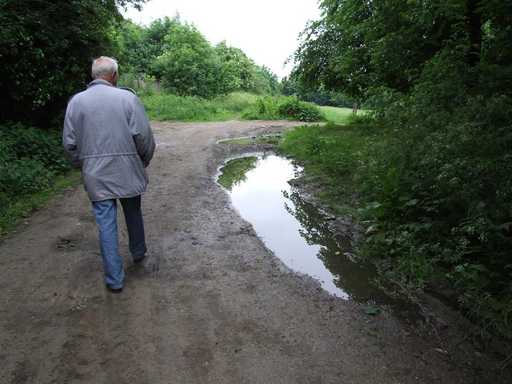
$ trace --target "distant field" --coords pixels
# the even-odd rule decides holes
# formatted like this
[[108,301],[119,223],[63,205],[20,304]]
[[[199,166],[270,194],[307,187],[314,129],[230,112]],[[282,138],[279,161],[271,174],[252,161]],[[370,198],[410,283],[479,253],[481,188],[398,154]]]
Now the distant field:
[[320,108],[324,115],[327,120],[336,124],[346,124],[352,114],[352,108],[342,108],[326,106],[322,106],[318,108]]

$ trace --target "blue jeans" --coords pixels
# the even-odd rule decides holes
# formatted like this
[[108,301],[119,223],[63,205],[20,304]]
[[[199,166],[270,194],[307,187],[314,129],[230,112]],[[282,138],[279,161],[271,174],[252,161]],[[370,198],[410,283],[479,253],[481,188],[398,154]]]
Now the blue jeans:
[[[105,276],[105,283],[112,288],[123,288],[124,278],[123,258],[119,255],[118,248],[117,211],[117,201],[113,199],[108,200],[93,202],[93,212],[95,216],[99,231],[100,248],[103,261]],[[134,261],[139,260],[144,257],[147,250],[145,240],[144,226],[141,209],[141,196],[130,198],[125,198],[119,199],[121,203],[127,227],[129,238],[129,249]]]

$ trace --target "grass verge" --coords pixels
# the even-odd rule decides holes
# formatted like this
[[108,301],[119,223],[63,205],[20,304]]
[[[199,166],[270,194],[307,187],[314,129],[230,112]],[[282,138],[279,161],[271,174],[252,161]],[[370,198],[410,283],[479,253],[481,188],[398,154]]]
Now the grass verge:
[[343,108],[327,106],[321,106],[320,109],[326,120],[330,122],[335,124],[342,125],[349,123],[353,113],[352,109],[348,108]]
[[360,176],[358,169],[363,166],[368,157],[368,150],[378,140],[375,130],[360,121],[347,125],[337,125],[330,123],[325,125],[305,126],[298,127],[286,133],[279,146],[279,150],[285,154],[293,157],[301,162],[304,166],[306,178],[321,186],[318,196],[338,214],[355,214],[357,210],[358,180]]
[[[406,176],[418,178],[407,161],[399,163],[402,154],[396,142],[403,138],[394,131],[380,126],[363,116],[352,120],[350,124],[344,126],[334,125],[299,127],[286,133],[279,147],[280,151],[300,161],[304,166],[306,178],[319,186],[319,198],[339,214],[350,214],[366,226],[366,239],[358,251],[362,256],[373,262],[387,281],[393,282],[397,292],[412,295],[426,289],[459,304],[459,308],[478,324],[483,336],[487,331],[511,340],[512,296],[509,291],[500,291],[496,288],[511,283],[506,277],[507,271],[501,272],[491,264],[497,259],[488,258],[478,264],[473,260],[477,250],[485,255],[484,251],[475,247],[471,253],[456,254],[460,230],[451,230],[448,224],[454,208],[449,211],[423,211],[420,204],[433,203],[427,199],[422,200],[413,195],[414,189],[408,187]],[[473,235],[476,230],[473,225],[468,231]],[[494,280],[488,279],[487,275],[493,276]]]
[[6,207],[1,210],[0,217],[0,236],[6,234],[14,229],[21,219],[29,217],[34,211],[43,207],[54,197],[63,191],[67,188],[77,185],[80,180],[80,172],[73,170],[59,176],[57,176],[51,186],[41,191],[26,195],[21,195],[18,197],[11,200]]

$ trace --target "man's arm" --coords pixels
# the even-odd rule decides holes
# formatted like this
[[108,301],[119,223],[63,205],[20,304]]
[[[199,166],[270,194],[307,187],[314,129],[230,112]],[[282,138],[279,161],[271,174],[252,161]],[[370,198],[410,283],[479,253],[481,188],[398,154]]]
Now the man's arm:
[[133,110],[130,122],[130,128],[133,136],[137,151],[145,167],[148,166],[154,154],[155,147],[155,143],[151,127],[143,106],[139,99],[134,95],[133,102]]
[[64,123],[64,126],[62,140],[64,148],[67,154],[71,161],[72,166],[76,168],[81,168],[81,162],[79,158],[79,153],[76,141],[76,136],[75,127],[73,123],[73,107],[71,101],[67,107]]

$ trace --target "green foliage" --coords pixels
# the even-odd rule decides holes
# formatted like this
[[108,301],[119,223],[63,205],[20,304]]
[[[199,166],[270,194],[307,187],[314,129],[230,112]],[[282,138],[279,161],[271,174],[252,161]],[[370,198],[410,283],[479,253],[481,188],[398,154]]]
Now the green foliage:
[[286,133],[281,149],[302,161],[306,162],[306,167],[312,167],[331,178],[333,188],[339,188],[340,193],[352,184],[349,179],[346,183],[339,183],[340,178],[358,176],[352,172],[367,156],[367,148],[374,140],[375,132],[359,124],[355,125],[341,126],[329,124],[323,126],[303,126]]
[[270,96],[260,97],[256,95],[242,92],[235,92],[228,95],[207,99],[194,96],[179,96],[159,93],[142,95],[142,100],[151,119],[162,120],[187,121],[221,121],[242,118],[248,120],[260,119],[273,120],[286,119],[304,121],[319,121],[325,119],[316,105],[302,102],[292,97],[286,97]]
[[[348,108],[341,108],[325,106],[321,106],[320,109],[323,115],[327,121],[340,125],[348,123],[353,117],[353,110]],[[359,113],[363,115],[364,111],[361,111]]]
[[257,161],[257,157],[244,157],[242,158],[234,159],[227,162],[227,163],[221,170],[221,174],[218,179],[219,184],[221,184],[225,189],[231,190],[233,186],[240,183],[246,179],[246,175],[248,171],[255,168]]
[[121,77],[128,73],[133,74],[136,78],[143,76],[150,64],[155,58],[159,50],[152,45],[148,35],[148,31],[151,27],[147,30],[140,26],[128,20],[123,19],[113,25],[110,33],[115,56],[119,63]]
[[286,133],[279,149],[304,163],[306,174],[315,175],[324,187],[323,196],[336,212],[354,211],[352,196],[357,193],[358,181],[362,177],[359,170],[365,163],[368,157],[369,148],[376,142],[376,130],[367,125],[363,118],[357,118],[357,123],[341,126],[330,123],[323,126],[310,126],[298,127]]
[[259,97],[253,105],[243,113],[243,118],[249,120],[272,120],[279,119],[280,116],[278,110],[279,109],[278,98],[269,96]]
[[311,122],[320,121],[324,119],[323,115],[318,107],[312,104],[301,101],[297,98],[286,98],[279,104],[278,109],[278,114],[288,119],[292,119],[305,122]]
[[17,124],[7,124],[0,126],[1,146],[2,150],[0,155],[3,161],[30,159],[40,163],[46,168],[54,172],[62,172],[68,168],[68,163],[63,154],[61,143],[60,132],[54,131],[45,131],[31,127],[27,127],[19,123]]
[[398,0],[380,0],[369,3],[356,0],[348,0],[341,3],[336,0],[322,0],[321,6],[325,12],[321,20],[310,23],[303,34],[303,41],[295,55],[297,64],[296,75],[301,81],[311,86],[322,86],[329,90],[341,91],[357,100],[366,98],[373,87],[384,86],[402,92],[409,90],[421,73],[424,64],[438,52],[448,38],[457,34],[456,28],[465,28],[461,23],[461,17],[464,13],[464,1],[427,3],[418,1]]
[[[101,1],[96,0],[62,1],[29,0],[25,1],[3,0],[0,4],[0,55],[2,62],[0,69],[0,85],[3,95],[0,102],[0,121],[26,121],[41,125],[49,125],[62,111],[69,97],[84,86],[87,81],[91,58],[108,51],[110,41],[109,29],[114,19],[120,17],[115,0]],[[129,3],[140,4],[139,0],[116,2],[122,5]]]
[[279,82],[276,75],[272,73],[270,69],[264,66],[260,67],[255,65],[253,74],[254,80],[253,88],[249,89],[253,92],[260,94],[267,94],[274,95],[279,93]]
[[276,94],[279,89],[279,83],[276,76],[268,69],[257,65],[240,49],[228,46],[224,41],[213,47],[194,26],[181,21],[178,16],[172,19],[167,18],[156,20],[148,27],[141,27],[127,21],[121,22],[112,33],[121,63],[136,81],[152,78],[162,85],[167,92],[183,96],[198,96],[204,98],[210,98],[238,91],[262,94]]
[[36,128],[28,127],[18,124],[0,125],[0,233],[4,230],[3,226],[17,218],[10,209],[17,201],[37,192],[50,188],[53,184],[56,176],[69,168],[62,149],[60,137],[60,132],[47,132]]
[[53,176],[52,172],[48,172],[42,163],[36,160],[30,159],[23,159],[21,160],[15,160],[4,165],[0,170],[0,182],[2,186],[0,191],[4,196],[10,194],[17,196],[21,194],[29,194],[48,187]]
[[248,58],[242,50],[233,47],[229,47],[225,42],[220,42],[215,48],[216,53],[222,63],[221,68],[221,77],[225,84],[225,91],[229,91],[240,90],[248,92],[253,92],[255,87],[254,74],[255,64]]
[[170,92],[179,95],[194,95],[202,97],[210,97],[224,93],[230,89],[223,89],[223,86],[228,85],[222,77],[221,63],[214,49],[210,44],[196,28],[190,25],[181,23],[175,19],[164,39],[165,45],[163,54],[157,58],[153,65],[155,72],[159,74],[165,89]]
[[329,90],[327,90],[321,86],[319,87],[310,87],[302,83],[297,77],[297,72],[293,72],[291,76],[283,78],[281,82],[281,91],[283,95],[290,96],[296,96],[300,99],[309,102],[322,106],[343,107],[348,107],[352,108],[354,106],[355,100],[347,96],[340,92]]
[[268,96],[264,97],[258,98],[257,102],[244,112],[243,117],[244,119],[253,120],[257,119],[268,120],[274,120],[285,119],[308,122],[319,121],[323,120],[324,118],[319,108],[312,104],[300,101],[295,97],[285,97]]
[[233,93],[225,96],[221,96],[211,99],[206,99],[193,96],[178,96],[170,94],[159,94],[143,95],[142,100],[151,119],[159,120],[182,121],[221,121],[240,118],[243,111],[256,101],[256,96],[245,93]]
[[165,47],[165,38],[169,32],[170,28],[178,22],[179,24],[179,17],[171,18],[165,17],[160,19],[155,20],[146,28],[144,28],[144,40],[143,44],[148,46],[148,49],[150,53],[150,58],[154,59],[164,53]]
[[305,136],[295,144],[325,151],[324,160],[317,159],[310,153],[306,154],[330,179],[347,170],[346,165],[335,162],[337,152],[349,164],[351,156],[344,152],[364,154],[348,169],[359,198],[359,216],[369,225],[369,237],[364,249],[400,287],[408,289],[422,288],[440,280],[451,283],[463,308],[493,331],[511,337],[510,317],[512,313],[512,263],[510,250],[512,245],[512,158],[510,153],[512,120],[512,30],[510,26],[511,2],[470,0],[443,1],[377,0],[372,2],[323,0],[321,6],[324,12],[321,20],[311,23],[303,35],[302,43],[295,56],[297,65],[293,76],[302,87],[342,92],[356,99],[369,102],[378,132],[371,144],[349,148],[341,142],[329,146],[321,141],[331,137],[309,138]]

